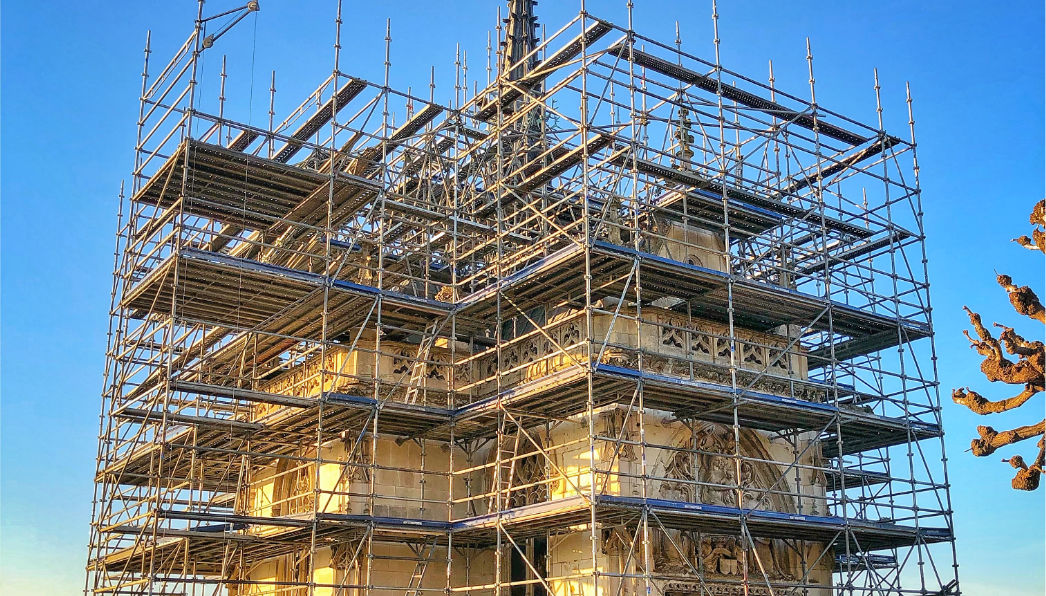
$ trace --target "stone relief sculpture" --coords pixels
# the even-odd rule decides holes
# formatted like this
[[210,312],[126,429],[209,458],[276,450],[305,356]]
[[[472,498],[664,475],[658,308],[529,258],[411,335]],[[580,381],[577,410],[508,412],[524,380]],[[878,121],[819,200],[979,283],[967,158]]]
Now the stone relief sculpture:
[[[761,509],[795,513],[796,507],[791,498],[782,497],[779,493],[790,493],[787,478],[781,478],[782,471],[775,465],[767,462],[774,459],[767,449],[767,442],[758,432],[742,428],[740,449],[736,450],[733,432],[730,427],[708,422],[699,422],[693,431],[683,427],[674,433],[672,443],[674,449],[663,450],[658,467],[663,473],[659,491],[662,498],[737,507],[738,503],[737,486],[741,487],[741,507],[747,509]],[[743,457],[738,461],[735,453],[739,453]]]
[[[738,450],[731,427],[701,421],[691,428],[683,428],[677,421],[665,423],[676,428],[669,443],[674,448],[662,450],[655,469],[662,477],[656,496],[665,499],[738,507],[739,487],[741,508],[794,513],[798,509],[793,499],[782,494],[791,492],[787,478],[781,477],[783,469],[772,463],[768,440],[756,431],[742,428]],[[796,549],[778,540],[754,540],[747,549],[738,537],[713,535],[677,530],[657,529],[653,544],[654,566],[659,574],[694,577],[693,581],[680,578],[666,581],[664,588],[665,593],[731,594],[729,587],[698,583],[697,576],[735,578],[747,574],[754,583],[765,580],[784,582],[796,580],[795,571],[802,568],[803,561]],[[739,452],[743,459],[739,463],[735,454]]]
[[794,550],[787,548],[781,541],[755,539],[746,550],[741,538],[733,536],[710,535],[678,530],[656,530],[653,545],[653,561],[655,571],[659,574],[678,577],[665,582],[665,593],[678,593],[699,592],[703,594],[720,594],[721,587],[711,583],[698,590],[697,579],[700,575],[713,580],[717,577],[736,578],[744,576],[746,572],[753,583],[757,584],[763,579],[779,582],[793,581],[797,578],[790,570],[802,569],[802,561]]
[[619,439],[619,442],[603,441],[600,445],[601,451],[600,468],[606,470],[617,462],[633,462],[637,460],[637,455],[633,443],[637,440],[632,427],[635,423],[629,419],[625,411],[614,408],[599,415],[603,425],[602,432],[603,436]]

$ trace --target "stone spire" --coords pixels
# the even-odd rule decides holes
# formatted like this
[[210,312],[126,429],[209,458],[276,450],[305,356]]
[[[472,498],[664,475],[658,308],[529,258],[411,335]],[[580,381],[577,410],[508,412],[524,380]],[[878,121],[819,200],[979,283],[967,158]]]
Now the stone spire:
[[[537,19],[535,12],[536,0],[509,0],[508,5],[509,16],[505,21],[507,33],[504,44],[503,63],[500,70],[505,73],[509,66],[517,62],[537,47],[536,24]],[[511,69],[507,76],[511,80],[518,80],[527,74],[537,63],[536,55]]]

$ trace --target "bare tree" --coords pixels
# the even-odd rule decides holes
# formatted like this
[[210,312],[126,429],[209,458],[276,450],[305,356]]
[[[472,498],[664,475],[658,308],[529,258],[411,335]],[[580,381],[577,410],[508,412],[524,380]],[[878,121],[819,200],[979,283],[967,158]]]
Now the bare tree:
[[[1025,339],[1012,328],[998,323],[993,323],[1000,331],[997,338],[982,324],[980,315],[964,306],[977,337],[971,337],[969,331],[963,331],[973,348],[985,358],[979,367],[988,381],[1024,387],[1016,396],[992,402],[968,387],[953,390],[952,399],[979,415],[989,415],[1019,408],[1044,390],[1044,365],[1046,361],[1046,352],[1042,341]],[[1046,459],[1046,419],[1036,423],[1000,432],[989,426],[977,426],[978,437],[971,442],[971,449],[974,455],[979,457],[993,454],[999,448],[1039,436],[1037,455],[1030,467],[1019,454],[1003,460],[1018,470],[1012,481],[1013,489],[1032,491],[1038,488]],[[996,276],[998,284],[1007,291],[1011,303],[1016,312],[1046,325],[1046,311],[1035,292],[1028,286],[1016,286],[1010,276],[1001,274]],[[1038,201],[1029,218],[1033,228],[1031,237],[1022,236],[1013,240],[1022,247],[1046,253],[1046,201]],[[1016,361],[1008,358],[1006,354],[1017,357]]]

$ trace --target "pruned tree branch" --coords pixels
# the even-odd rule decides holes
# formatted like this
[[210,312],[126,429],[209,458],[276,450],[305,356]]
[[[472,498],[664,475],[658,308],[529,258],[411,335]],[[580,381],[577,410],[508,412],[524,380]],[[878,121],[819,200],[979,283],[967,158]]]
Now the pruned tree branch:
[[[979,314],[964,306],[977,337],[972,336],[968,330],[962,331],[972,347],[984,358],[979,368],[988,381],[1024,386],[1016,396],[994,401],[986,398],[969,387],[953,389],[952,400],[979,415],[989,415],[1018,409],[1046,389],[1046,347],[1042,341],[1027,339],[1012,328],[995,322],[995,327],[1001,330],[996,338],[983,324]],[[1003,460],[1018,470],[1011,483],[1013,489],[1031,491],[1038,488],[1046,460],[1046,419],[1038,423],[1000,432],[989,426],[977,426],[978,438],[971,441],[971,450],[974,456],[986,456],[1003,447],[1040,436],[1038,454],[1030,467],[1019,454]],[[1009,275],[997,274],[996,282],[1007,291],[1010,302],[1016,312],[1046,325],[1046,311],[1036,293],[1028,286],[1016,286]],[[1029,218],[1034,227],[1030,237],[1022,236],[1014,240],[1022,247],[1046,252],[1046,201],[1036,203]],[[1016,357],[1016,362],[1006,356]]]
[[1043,386],[1026,385],[1024,390],[1016,396],[1002,400],[994,401],[988,400],[972,389],[966,388],[965,390],[961,388],[953,390],[952,398],[955,403],[965,406],[975,413],[981,415],[985,415],[1004,412],[1019,407],[1043,390]]
[[1031,239],[1027,235],[1023,235],[1013,240],[1018,244],[1023,247],[1030,250],[1037,250],[1046,253],[1046,233],[1039,226],[1046,226],[1046,200],[1042,200],[1037,203],[1029,217],[1029,221],[1034,227],[1031,234]]
[[1028,286],[1015,286],[1012,282],[1011,276],[1001,274],[997,276],[997,282],[1006,289],[1009,294],[1010,301],[1014,308],[1018,313],[1029,317],[1042,323],[1046,323],[1046,311],[1033,290]]
[[1044,434],[1046,427],[1046,419],[1037,424],[1018,427],[1007,431],[999,432],[988,426],[978,426],[977,431],[980,437],[971,441],[971,448],[975,456],[980,457],[990,455],[999,448]]
[[996,323],[995,326],[1004,330],[999,336],[1005,347],[1007,352],[1012,355],[1017,355],[1029,358],[1029,361],[1041,371],[1046,360],[1046,352],[1043,351],[1044,346],[1043,342],[1037,340],[1033,341],[1028,341],[1009,327]]
[[1012,240],[1026,249],[1033,250],[1038,250],[1046,253],[1046,232],[1037,229],[1032,231],[1032,237],[1029,238],[1026,234]]
[[[993,337],[989,331],[982,324],[980,315],[963,306],[980,340],[971,337],[967,330],[964,334],[978,353],[985,357],[980,367],[986,378],[992,382],[1003,382],[1009,384],[1026,384],[1043,385],[1043,373],[1041,364],[1035,365],[1041,361],[1037,355],[1031,358],[1022,354],[1018,362],[1010,361],[1005,355],[999,340]],[[1032,345],[1015,333],[1011,333],[1006,336],[1008,344],[1016,349],[1025,350],[1024,344]],[[1042,351],[1042,342],[1035,342],[1038,346],[1038,352]]]
[[1046,436],[1038,442],[1039,452],[1032,466],[1027,466],[1020,455],[1016,455],[1007,460],[1003,460],[1019,471],[1011,481],[1011,486],[1017,490],[1033,491],[1038,488],[1043,468],[1046,462]]

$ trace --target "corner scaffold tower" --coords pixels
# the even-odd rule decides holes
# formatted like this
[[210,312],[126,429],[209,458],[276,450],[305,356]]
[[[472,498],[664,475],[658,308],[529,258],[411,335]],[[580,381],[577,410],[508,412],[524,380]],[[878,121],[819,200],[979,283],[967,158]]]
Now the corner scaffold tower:
[[[443,103],[389,87],[388,32],[384,82],[344,74],[339,42],[333,72],[280,123],[271,106],[267,127],[236,122],[226,101],[226,59],[214,59],[241,20],[265,18],[255,2],[207,17],[201,1],[193,32],[157,74],[147,42],[133,175],[120,209],[86,593],[127,595],[452,596],[958,595],[959,591],[943,444],[913,118],[901,137],[885,132],[877,79],[878,123],[866,125],[816,104],[810,55],[808,100],[724,68],[717,53],[711,62],[636,32],[621,26],[585,10],[553,32],[537,22],[533,0],[513,0],[488,47],[486,83],[471,81],[464,54],[458,57],[453,101]],[[203,98],[202,80],[221,81],[217,100]]]

